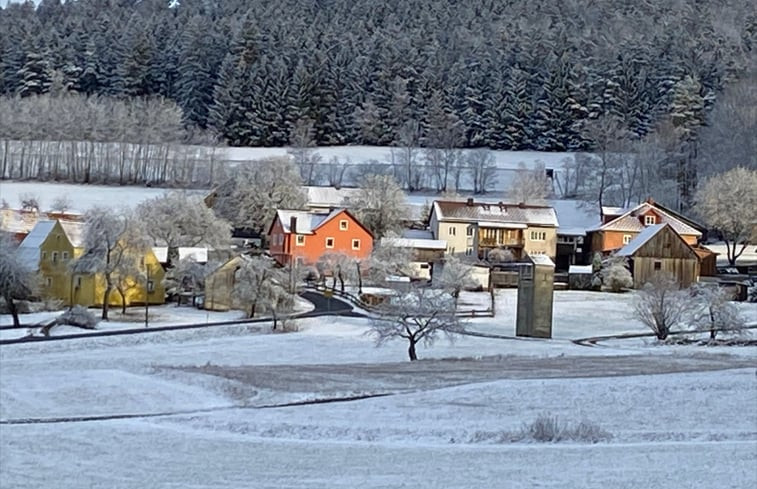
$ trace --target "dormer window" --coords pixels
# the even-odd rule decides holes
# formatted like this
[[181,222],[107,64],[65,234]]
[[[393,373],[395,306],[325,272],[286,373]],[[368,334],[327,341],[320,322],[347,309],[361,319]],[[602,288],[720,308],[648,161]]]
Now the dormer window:
[[645,215],[644,218],[644,222],[645,226],[649,226],[657,224],[656,223],[656,217],[653,215]]

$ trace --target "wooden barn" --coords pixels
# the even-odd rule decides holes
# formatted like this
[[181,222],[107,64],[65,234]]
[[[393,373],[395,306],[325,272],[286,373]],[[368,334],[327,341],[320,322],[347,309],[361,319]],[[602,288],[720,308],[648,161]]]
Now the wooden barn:
[[681,287],[687,287],[697,282],[700,274],[699,258],[692,248],[668,223],[648,227],[615,254],[629,260],[635,288],[641,288],[656,274],[663,273],[671,275],[676,279]]

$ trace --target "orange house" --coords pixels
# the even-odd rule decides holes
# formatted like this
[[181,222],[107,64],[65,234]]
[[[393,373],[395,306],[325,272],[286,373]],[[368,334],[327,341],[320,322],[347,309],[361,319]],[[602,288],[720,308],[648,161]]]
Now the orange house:
[[702,235],[701,231],[692,226],[693,222],[657,204],[651,199],[629,210],[612,215],[603,214],[602,219],[603,225],[588,231],[592,254],[597,252],[607,254],[623,247],[628,244],[648,227],[660,224],[668,224],[689,246],[695,246]]
[[327,213],[311,213],[303,211],[278,210],[268,231],[271,254],[279,264],[285,265],[294,261],[304,265],[315,264],[326,253],[338,253],[364,260],[371,254],[373,246],[373,235],[347,209],[337,209]]

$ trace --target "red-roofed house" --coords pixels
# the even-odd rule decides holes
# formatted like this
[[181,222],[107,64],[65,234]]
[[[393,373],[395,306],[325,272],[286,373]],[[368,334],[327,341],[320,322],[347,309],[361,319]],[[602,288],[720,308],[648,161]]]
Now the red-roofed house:
[[337,209],[326,213],[311,213],[303,211],[278,210],[269,229],[270,252],[279,264],[287,264],[295,260],[302,264],[314,264],[326,253],[339,253],[361,259],[365,259],[371,254],[373,247],[373,234],[359,222],[355,216],[345,209]]

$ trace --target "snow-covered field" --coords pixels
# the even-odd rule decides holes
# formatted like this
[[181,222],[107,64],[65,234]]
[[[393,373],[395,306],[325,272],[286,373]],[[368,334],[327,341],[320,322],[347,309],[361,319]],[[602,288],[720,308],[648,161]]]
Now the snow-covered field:
[[[298,333],[264,334],[262,328],[230,327],[1,346],[0,355],[0,487],[271,487],[345,488],[444,487],[748,488],[757,485],[757,382],[755,348],[646,347],[642,344],[588,348],[571,343],[570,339],[644,330],[630,319],[630,296],[579,292],[556,293],[554,340],[514,340],[468,337],[419,349],[420,362],[406,362],[405,344],[395,342],[378,349],[366,333],[368,320],[357,318],[317,318],[300,320]],[[544,443],[513,437],[542,413],[550,413],[569,423],[588,420],[613,435],[609,441]],[[514,334],[515,291],[500,291],[497,302],[498,317],[472,320],[469,329],[508,336]],[[343,399],[354,396],[381,396],[352,401],[282,406],[305,401]],[[460,299],[469,304],[485,304],[485,294],[466,294]]]

